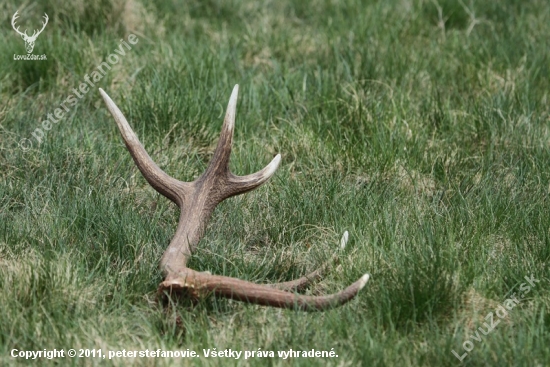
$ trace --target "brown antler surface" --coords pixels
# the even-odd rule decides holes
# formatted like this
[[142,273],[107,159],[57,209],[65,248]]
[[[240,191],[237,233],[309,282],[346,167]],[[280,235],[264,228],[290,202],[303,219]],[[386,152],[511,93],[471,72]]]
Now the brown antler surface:
[[[322,310],[344,304],[355,296],[364,286],[369,278],[368,274],[363,275],[360,279],[342,291],[333,295],[315,297],[296,294],[290,290],[300,290],[321,276],[327,264],[315,271],[295,281],[260,285],[243,280],[196,271],[187,267],[188,259],[202,237],[208,221],[216,205],[226,198],[253,190],[265,182],[275,173],[281,158],[279,154],[263,169],[253,174],[245,176],[236,176],[230,172],[229,167],[238,92],[237,84],[231,95],[223,125],[221,135],[212,159],[207,169],[199,178],[192,182],[183,182],[171,177],[159,168],[145,150],[120,110],[101,88],[99,90],[118,126],[127,147],[137,166],[150,185],[163,195],[178,205],[181,211],[177,230],[162,258],[160,264],[166,279],[159,285],[159,291],[178,291],[185,292],[195,299],[209,293],[224,297],[246,302],[277,307],[307,310]],[[347,240],[347,231],[341,241],[343,248]]]

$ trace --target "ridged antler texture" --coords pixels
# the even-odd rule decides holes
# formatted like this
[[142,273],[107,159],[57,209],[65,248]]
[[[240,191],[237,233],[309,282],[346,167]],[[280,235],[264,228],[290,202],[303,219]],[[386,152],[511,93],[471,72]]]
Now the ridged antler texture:
[[[99,90],[121,133],[127,147],[137,166],[150,185],[163,195],[178,205],[181,211],[177,230],[162,258],[160,264],[166,279],[158,286],[161,292],[165,290],[185,292],[195,298],[212,293],[219,296],[246,302],[277,307],[307,310],[322,310],[344,304],[355,296],[368,280],[368,273],[341,292],[326,296],[315,297],[296,294],[291,291],[299,291],[312,281],[320,277],[327,264],[306,276],[290,282],[261,285],[235,278],[214,275],[204,272],[199,272],[187,267],[188,259],[202,237],[208,221],[216,205],[225,199],[254,189],[266,182],[275,172],[279,165],[281,158],[279,154],[263,169],[253,174],[245,176],[236,176],[230,172],[229,166],[235,119],[238,89],[236,84],[231,95],[223,125],[221,135],[213,157],[206,171],[193,182],[183,182],[171,177],[159,168],[145,150],[118,107],[101,88]],[[347,231],[342,238],[342,248],[347,241]]]

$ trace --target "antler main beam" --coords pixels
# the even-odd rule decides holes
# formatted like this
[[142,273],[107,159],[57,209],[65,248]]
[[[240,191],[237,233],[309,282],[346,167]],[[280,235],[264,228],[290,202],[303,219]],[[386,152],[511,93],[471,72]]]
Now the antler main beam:
[[[226,198],[253,190],[268,180],[275,172],[279,165],[281,158],[279,154],[263,169],[253,174],[245,176],[236,176],[230,172],[229,165],[235,120],[238,89],[236,84],[230,98],[220,137],[214,155],[205,172],[193,182],[182,182],[168,175],[157,166],[145,150],[120,110],[106,93],[100,88],[100,92],[121,133],[126,145],[138,168],[150,185],[163,195],[179,206],[181,213],[176,233],[161,259],[161,268],[165,275],[165,280],[158,286],[161,293],[165,290],[186,292],[192,297],[197,298],[210,293],[224,297],[246,302],[277,307],[317,311],[344,304],[354,297],[364,286],[370,277],[366,274],[341,292],[326,296],[314,297],[295,294],[290,290],[300,290],[321,276],[326,265],[302,278],[289,282],[260,285],[239,279],[199,272],[187,267],[187,261],[203,235],[208,221],[215,207]],[[342,248],[347,241],[347,231],[342,239]]]

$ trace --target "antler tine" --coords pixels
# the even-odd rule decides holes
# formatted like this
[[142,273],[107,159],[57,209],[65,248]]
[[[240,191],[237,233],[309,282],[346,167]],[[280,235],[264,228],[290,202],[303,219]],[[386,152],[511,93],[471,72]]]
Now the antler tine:
[[236,112],[236,107],[238,96],[238,90],[239,86],[235,85],[231,94],[228,104],[220,136],[214,155],[211,160],[205,175],[215,174],[223,177],[228,175],[229,170],[229,161],[231,152],[235,120]]
[[115,120],[128,149],[136,165],[150,185],[163,195],[181,207],[185,196],[189,190],[187,183],[180,181],[170,176],[160,169],[148,154],[142,145],[120,110],[103,89],[98,88],[109,110]]
[[[288,291],[295,291],[299,292],[303,290],[311,283],[322,278],[328,267],[331,262],[338,260],[338,256],[336,252],[332,257],[332,258],[324,263],[314,271],[300,278],[291,281],[276,283],[272,283],[266,284],[267,286],[281,290]],[[348,241],[349,236],[348,231],[345,231],[341,239],[340,244],[340,251],[344,250],[345,247]]]
[[281,160],[281,155],[277,154],[269,164],[261,170],[253,174],[242,176],[235,175],[229,172],[228,180],[228,184],[226,187],[226,195],[228,197],[244,193],[253,190],[261,185],[271,178],[278,168]]

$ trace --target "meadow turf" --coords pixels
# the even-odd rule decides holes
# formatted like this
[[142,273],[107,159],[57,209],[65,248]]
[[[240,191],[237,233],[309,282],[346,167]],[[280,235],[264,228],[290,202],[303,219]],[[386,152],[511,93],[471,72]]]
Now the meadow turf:
[[[550,366],[550,107],[550,6],[547,1],[398,0],[384,1],[153,1],[125,0],[24,2],[0,0],[0,297],[0,365],[151,366],[287,366]],[[175,300],[169,307],[157,302],[156,290],[162,276],[157,264],[175,231],[179,213],[176,206],[151,188],[136,168],[97,90],[102,87],[123,111],[150,155],[163,170],[181,180],[192,180],[204,171],[215,147],[229,96],[235,83],[240,85],[231,169],[238,175],[253,173],[281,152],[282,162],[273,179],[255,191],[226,200],[217,207],[189,267],[261,283],[291,280],[304,274],[332,256],[344,231],[350,231],[349,245],[323,279],[306,292],[313,296],[338,291],[368,272],[372,278],[355,299],[345,306],[321,313],[274,309],[211,297],[194,306]],[[10,357],[11,351],[55,349],[174,350],[232,349],[242,351],[335,350],[337,358],[264,358],[124,359],[75,358],[30,360]],[[131,33],[139,40],[50,130],[44,130],[40,143],[33,135],[42,123]],[[45,12],[50,19],[32,53],[48,55],[45,61],[15,61],[12,54],[26,54],[23,41],[9,24],[19,9],[21,29],[39,28]],[[514,293],[520,302],[501,319],[495,313]],[[485,336],[480,331],[491,312],[499,324]],[[525,292],[526,275],[538,280]]]

